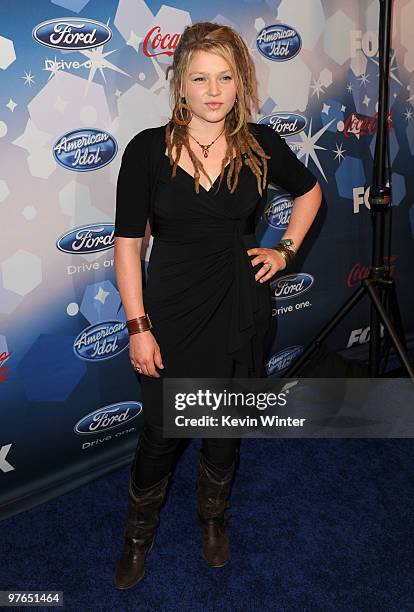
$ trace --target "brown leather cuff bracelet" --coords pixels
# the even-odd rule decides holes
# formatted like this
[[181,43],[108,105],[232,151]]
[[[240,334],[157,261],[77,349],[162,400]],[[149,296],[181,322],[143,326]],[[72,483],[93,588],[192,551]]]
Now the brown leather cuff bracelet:
[[134,319],[128,320],[126,322],[129,334],[130,335],[143,332],[152,329],[152,324],[148,314]]

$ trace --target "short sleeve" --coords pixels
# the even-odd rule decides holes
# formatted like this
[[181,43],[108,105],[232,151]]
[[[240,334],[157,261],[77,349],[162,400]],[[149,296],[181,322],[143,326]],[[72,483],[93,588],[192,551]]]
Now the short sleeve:
[[273,183],[287,191],[294,198],[305,194],[315,186],[317,179],[297,157],[285,141],[271,128],[264,124],[254,124],[254,135],[265,152],[271,158],[267,160],[268,168],[268,181]]
[[124,237],[144,237],[150,206],[150,152],[144,144],[143,133],[138,133],[127,145],[123,154],[117,181],[116,193],[115,236]]

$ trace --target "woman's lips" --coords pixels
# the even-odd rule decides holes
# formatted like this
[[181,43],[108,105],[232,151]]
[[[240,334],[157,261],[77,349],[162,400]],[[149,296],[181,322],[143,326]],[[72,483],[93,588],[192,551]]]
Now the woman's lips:
[[219,108],[222,104],[223,103],[207,103],[207,107],[208,106],[212,109],[214,110]]

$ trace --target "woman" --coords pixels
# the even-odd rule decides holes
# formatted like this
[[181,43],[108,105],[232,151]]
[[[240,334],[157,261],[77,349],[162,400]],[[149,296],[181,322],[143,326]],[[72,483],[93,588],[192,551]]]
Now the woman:
[[[179,439],[162,438],[162,377],[264,377],[263,343],[271,318],[270,279],[292,259],[312,223],[321,201],[321,191],[314,176],[302,165],[281,138],[267,126],[249,123],[251,105],[258,110],[253,64],[244,41],[232,28],[211,23],[197,23],[185,29],[174,54],[171,84],[173,115],[167,125],[142,131],[129,142],[124,153],[118,179],[115,230],[115,255],[116,277],[130,332],[130,361],[135,370],[140,373],[144,408],[144,427],[138,443],[129,483],[129,504],[124,547],[115,572],[115,585],[122,590],[130,588],[143,578],[145,558],[152,547],[159,520],[159,512],[175,462]],[[229,559],[229,540],[225,528],[228,517],[225,512],[238,456],[239,439],[209,439],[202,440],[197,483],[197,510],[201,525],[203,556],[211,567],[222,567]],[[290,222],[282,243],[273,248],[259,248],[254,233],[254,216],[269,181],[286,188],[295,198]],[[154,239],[149,265],[147,286],[142,290],[140,251],[148,217]]]

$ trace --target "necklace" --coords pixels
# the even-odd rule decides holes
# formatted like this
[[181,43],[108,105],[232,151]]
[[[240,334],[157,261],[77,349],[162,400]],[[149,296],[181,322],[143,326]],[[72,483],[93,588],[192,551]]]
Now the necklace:
[[203,151],[204,158],[207,158],[209,153],[209,149],[223,133],[224,131],[224,127],[222,131],[210,144],[206,145],[201,144],[196,138],[189,133],[189,134],[197,143],[202,149]]

